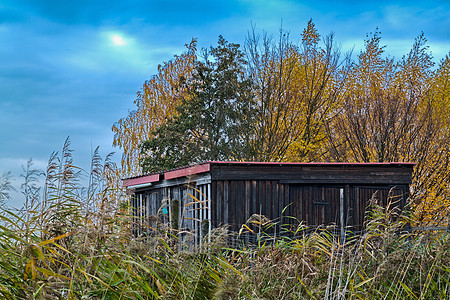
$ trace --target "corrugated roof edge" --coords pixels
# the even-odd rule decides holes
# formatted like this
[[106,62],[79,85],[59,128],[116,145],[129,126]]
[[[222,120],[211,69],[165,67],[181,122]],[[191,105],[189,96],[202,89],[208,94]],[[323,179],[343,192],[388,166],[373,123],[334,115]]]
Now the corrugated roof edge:
[[[414,166],[417,164],[413,162],[371,162],[367,163],[349,162],[275,162],[256,162],[234,161],[205,161],[203,162],[195,163],[171,169],[151,173],[123,179],[123,186],[127,187],[155,182],[159,181],[162,174],[165,180],[172,179],[189,175],[202,173],[210,171],[210,164],[231,164],[254,165],[288,165],[321,166],[340,166],[344,165],[353,166],[390,166],[395,165]],[[203,165],[207,165],[204,167],[199,167]]]
[[[123,184],[123,186],[127,187],[144,184],[156,182],[160,180],[160,176],[163,175],[165,176],[167,173],[186,169],[200,165],[202,165],[210,163],[209,161],[206,161],[198,163],[193,163],[188,165],[182,166],[175,168],[164,170],[159,171],[140,175],[123,179],[122,178]],[[179,175],[181,176],[172,177],[174,178],[184,176],[186,175]],[[164,178],[167,179],[169,178]]]

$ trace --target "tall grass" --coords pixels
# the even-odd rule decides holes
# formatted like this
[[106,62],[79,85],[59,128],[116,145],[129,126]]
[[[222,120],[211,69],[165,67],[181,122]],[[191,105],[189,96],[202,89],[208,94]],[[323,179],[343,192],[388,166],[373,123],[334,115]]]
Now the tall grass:
[[152,237],[134,237],[131,232],[132,217],[128,215],[126,199],[113,183],[116,170],[109,157],[102,159],[94,150],[91,171],[85,172],[73,164],[70,144],[67,140],[61,152],[52,154],[44,174],[45,180],[43,187],[39,187],[36,178],[42,175],[29,164],[25,169],[23,192],[26,202],[23,209],[16,211],[3,206],[0,218],[0,298],[9,299],[450,299],[450,237],[446,231],[403,231],[410,218],[392,209],[378,206],[374,196],[366,220],[366,230],[358,236],[349,231],[344,235],[332,228],[308,230],[303,226],[294,229],[285,237],[274,238],[264,233],[274,223],[262,216],[253,216],[250,221],[258,225],[258,231],[248,232],[256,236],[256,243],[237,249],[229,249],[222,245],[228,234],[227,228],[216,228],[197,252],[178,251],[176,237],[169,227],[160,226]]

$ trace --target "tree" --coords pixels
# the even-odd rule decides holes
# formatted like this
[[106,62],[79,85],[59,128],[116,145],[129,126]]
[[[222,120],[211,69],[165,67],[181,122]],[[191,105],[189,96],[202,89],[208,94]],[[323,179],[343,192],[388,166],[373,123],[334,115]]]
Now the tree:
[[395,63],[393,59],[383,57],[384,47],[380,46],[380,32],[376,32],[365,41],[365,50],[358,56],[358,62],[353,65],[346,87],[342,110],[329,129],[329,138],[331,142],[332,155],[334,160],[370,162],[409,161],[417,157],[424,144],[429,142],[434,130],[429,112],[431,108],[424,97],[424,91],[431,65],[431,56],[424,56],[421,65],[411,66],[418,61],[417,56],[427,54],[423,44],[423,37],[419,38],[408,56],[399,63]]
[[190,44],[186,45],[187,50],[179,56],[175,56],[173,59],[158,66],[158,74],[154,76],[149,80],[144,83],[142,90],[137,93],[137,98],[134,102],[137,108],[133,111],[129,112],[128,116],[121,119],[113,125],[112,130],[114,133],[113,145],[119,147],[123,150],[122,161],[122,172],[121,176],[128,176],[140,173],[139,160],[140,162],[140,144],[144,141],[152,138],[152,132],[161,125],[171,118],[176,112],[176,107],[180,104],[180,99],[184,98],[187,92],[182,84],[183,80],[190,77],[194,69],[197,58],[197,43],[195,39]]
[[429,88],[426,93],[427,98],[433,108],[431,112],[436,128],[432,141],[427,147],[428,151],[427,155],[420,160],[424,163],[418,165],[413,187],[417,192],[414,193],[416,206],[416,213],[418,222],[427,224],[431,223],[440,224],[447,222],[450,223],[450,121],[450,55],[447,55],[441,62],[438,68],[432,75],[429,84]]
[[345,89],[342,109],[333,122],[327,123],[330,160],[339,161],[374,162],[417,162],[413,177],[411,201],[416,205],[417,223],[432,222],[439,223],[448,211],[448,193],[449,171],[449,154],[448,147],[450,140],[444,125],[449,120],[440,108],[445,105],[445,89],[446,75],[444,63],[437,73],[432,69],[433,63],[423,34],[417,37],[409,53],[396,63],[394,59],[383,57],[385,47],[380,45],[381,36],[378,31],[366,38],[365,50],[360,53],[357,62],[353,64]]
[[423,34],[417,37],[409,53],[399,60],[387,56],[378,31],[367,36],[364,49],[353,62],[348,55],[342,57],[339,48],[335,47],[332,33],[322,40],[313,22],[309,21],[301,36],[301,43],[298,47],[289,40],[289,34],[280,29],[279,40],[274,42],[270,37],[256,35],[254,27],[246,42],[245,52],[241,52],[238,45],[226,42],[221,36],[217,46],[204,52],[202,60],[198,60],[195,40],[190,44],[186,53],[159,67],[157,76],[146,82],[136,101],[137,110],[114,125],[114,144],[124,149],[123,164],[124,175],[138,174],[138,160],[145,172],[176,167],[205,160],[311,161],[398,162],[414,161],[419,163],[415,169],[411,197],[416,209],[417,222],[441,222],[448,214],[450,203],[450,147],[450,57],[446,57],[436,70]]
[[220,35],[217,46],[204,51],[204,60],[196,62],[195,70],[191,77],[182,82],[183,87],[187,92],[182,98],[176,114],[170,120],[153,131],[152,138],[144,142],[141,147],[143,158],[141,163],[144,172],[148,172],[175,167],[205,160],[251,160],[253,156],[251,149],[255,110],[255,105],[252,93],[252,83],[245,75],[245,67],[246,63],[238,44],[229,43]]
[[339,49],[334,48],[333,35],[327,36],[324,40],[325,49],[319,46],[320,36],[311,19],[302,34],[302,43],[300,47],[294,45],[289,39],[289,35],[281,29],[278,42],[274,43],[265,35],[260,43],[260,36],[256,35],[254,29],[247,39],[246,50],[249,62],[249,76],[255,81],[255,93],[258,106],[258,115],[257,130],[253,146],[258,150],[257,159],[264,161],[311,161],[320,159],[322,146],[325,136],[325,129],[324,125],[335,113],[340,101],[340,96],[347,71],[347,59],[341,60]]

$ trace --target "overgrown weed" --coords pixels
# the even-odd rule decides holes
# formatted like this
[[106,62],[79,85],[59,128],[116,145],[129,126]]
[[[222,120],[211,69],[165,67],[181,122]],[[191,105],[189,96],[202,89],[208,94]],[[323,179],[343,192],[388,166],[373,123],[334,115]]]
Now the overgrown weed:
[[45,184],[41,190],[36,184],[36,173],[29,164],[24,193],[28,200],[23,209],[16,211],[3,206],[0,218],[0,296],[5,299],[450,299],[450,237],[447,231],[417,231],[405,230],[415,216],[378,205],[375,194],[366,217],[365,231],[358,235],[349,230],[343,234],[338,228],[308,228],[300,223],[298,227],[281,226],[284,236],[273,236],[273,229],[280,224],[258,215],[252,217],[241,232],[253,237],[240,248],[231,248],[226,244],[230,239],[228,228],[215,228],[196,252],[179,251],[175,232],[163,223],[146,236],[133,236],[131,228],[134,219],[128,213],[127,203],[105,178],[112,178],[116,170],[107,157],[104,162],[95,150],[87,188],[80,187],[81,170],[73,164],[68,140],[60,155],[53,153],[45,174]]

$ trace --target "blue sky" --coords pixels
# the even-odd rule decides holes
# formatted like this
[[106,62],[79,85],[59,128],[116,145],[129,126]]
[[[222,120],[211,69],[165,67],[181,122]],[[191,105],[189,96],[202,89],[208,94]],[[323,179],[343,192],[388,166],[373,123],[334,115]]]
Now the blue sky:
[[399,58],[408,52],[416,36],[424,32],[437,63],[450,51],[450,1],[296,1],[280,0],[202,1],[88,1],[0,0],[0,174],[10,170],[16,178],[14,185],[19,188],[21,166],[32,157],[36,167],[44,169],[51,152],[60,149],[66,137],[70,136],[76,165],[88,169],[92,149],[99,145],[102,155],[116,151],[116,160],[120,160],[120,150],[112,147],[111,125],[133,109],[133,101],[145,80],[156,72],[157,65],[182,52],[185,44],[195,37],[203,47],[216,43],[218,36],[222,35],[229,41],[242,44],[253,22],[258,32],[264,30],[275,35],[281,25],[290,32],[291,39],[295,42],[311,17],[322,36],[334,31],[336,40],[345,51],[354,47],[354,53],[358,53],[362,47],[365,35],[378,27],[382,34],[382,43],[387,45],[386,51],[392,56]]

